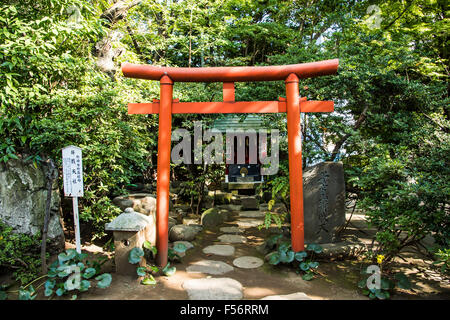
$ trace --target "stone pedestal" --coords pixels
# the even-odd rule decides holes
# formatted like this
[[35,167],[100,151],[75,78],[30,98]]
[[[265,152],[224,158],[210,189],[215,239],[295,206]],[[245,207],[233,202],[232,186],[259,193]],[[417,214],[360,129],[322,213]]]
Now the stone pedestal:
[[124,213],[115,218],[111,223],[107,224],[105,229],[108,231],[113,231],[115,251],[115,262],[117,274],[128,275],[139,280],[142,278],[137,276],[136,269],[139,266],[145,266],[146,262],[143,257],[139,265],[129,263],[128,259],[130,251],[135,247],[142,248],[144,241],[148,241],[154,246],[156,242],[156,235],[155,222],[152,218],[152,216],[147,216],[137,212],[134,212],[132,208],[127,208]]

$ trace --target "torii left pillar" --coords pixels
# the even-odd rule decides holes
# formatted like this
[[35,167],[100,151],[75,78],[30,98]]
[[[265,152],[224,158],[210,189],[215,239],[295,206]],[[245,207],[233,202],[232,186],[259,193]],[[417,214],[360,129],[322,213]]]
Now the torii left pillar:
[[160,80],[160,103],[159,120],[157,170],[157,192],[156,196],[157,200],[156,227],[156,235],[158,240],[156,243],[158,253],[156,257],[156,261],[159,266],[167,266],[167,254],[159,254],[168,252],[168,233],[169,197],[170,173],[171,134],[172,114],[173,82],[169,76],[165,75]]

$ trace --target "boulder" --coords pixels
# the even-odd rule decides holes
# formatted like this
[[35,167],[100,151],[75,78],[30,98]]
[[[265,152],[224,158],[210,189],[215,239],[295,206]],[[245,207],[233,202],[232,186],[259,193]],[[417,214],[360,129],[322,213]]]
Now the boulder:
[[[146,215],[156,215],[156,196],[152,194],[146,193],[136,193],[132,194],[115,197],[112,202],[123,210],[129,207],[133,208],[134,211],[139,212]],[[169,199],[169,211],[173,211],[174,207],[173,203],[171,199]]]
[[242,210],[258,210],[259,208],[259,204],[256,198],[254,197],[246,197],[241,199]]
[[[32,235],[42,231],[44,219],[47,194],[47,180],[46,176],[49,174],[47,165],[40,165],[36,168],[32,162],[11,159],[4,163],[0,163],[0,220],[6,224],[13,228],[14,232],[23,234]],[[57,252],[64,249],[64,234],[60,214],[60,196],[58,186],[58,181],[56,178],[53,183],[50,210],[50,216],[47,236],[50,242],[48,248],[50,252]],[[58,173],[57,168],[52,174],[57,177]]]
[[201,225],[205,227],[215,227],[223,223],[225,219],[224,220],[224,215],[219,212],[216,208],[210,208],[203,212],[202,216],[201,217]]
[[180,241],[190,241],[194,240],[197,234],[202,230],[201,227],[194,225],[184,225],[180,224],[172,227],[169,232],[169,239],[171,242]]

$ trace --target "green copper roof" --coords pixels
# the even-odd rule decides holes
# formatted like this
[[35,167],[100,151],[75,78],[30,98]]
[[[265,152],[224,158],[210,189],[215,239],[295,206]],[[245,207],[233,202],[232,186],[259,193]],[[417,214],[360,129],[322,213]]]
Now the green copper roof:
[[238,129],[242,130],[255,129],[253,130],[265,129],[262,117],[254,114],[249,114],[245,116],[234,114],[228,114],[223,117],[215,120],[212,127],[221,131],[221,132],[225,132],[228,128],[228,130],[238,130]]

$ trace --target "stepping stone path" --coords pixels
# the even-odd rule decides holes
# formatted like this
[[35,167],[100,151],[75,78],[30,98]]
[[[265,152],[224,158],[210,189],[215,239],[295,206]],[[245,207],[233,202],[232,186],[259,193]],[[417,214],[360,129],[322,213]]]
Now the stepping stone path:
[[195,263],[186,268],[186,272],[189,273],[204,273],[214,275],[220,275],[234,270],[234,268],[226,263],[221,261],[207,260],[203,260]]
[[244,218],[263,218],[265,217],[265,213],[260,211],[244,211],[239,213],[239,217]]
[[208,254],[212,254],[222,256],[233,256],[235,252],[235,248],[233,246],[229,245],[213,245],[206,247],[203,249],[203,253]]
[[217,238],[221,241],[219,242],[228,243],[245,243],[247,242],[247,238],[241,235],[227,234],[225,234],[220,236]]
[[257,268],[263,265],[264,261],[261,259],[256,257],[248,256],[244,256],[238,258],[233,261],[233,265],[239,268],[248,269]]
[[259,300],[312,300],[311,298],[304,293],[302,292],[298,292],[296,293],[284,295],[275,295],[267,296]]
[[220,231],[224,233],[235,234],[243,233],[245,231],[241,228],[237,227],[222,227],[221,229],[220,227]]
[[239,227],[244,228],[249,228],[256,227],[262,224],[263,224],[263,220],[251,219],[241,219],[236,222],[237,223]]
[[[234,215],[229,217],[238,219],[233,223],[239,226],[224,226],[220,227],[221,235],[217,238],[222,244],[213,244],[203,248],[202,252],[207,255],[214,255],[224,257],[235,256],[235,247],[229,244],[243,244],[247,243],[247,238],[242,235],[246,230],[245,229],[259,226],[264,223],[265,212],[257,210],[257,202],[251,198],[246,198],[244,207],[252,211],[239,212],[239,216]],[[186,280],[181,286],[187,291],[190,300],[237,300],[243,298],[243,287],[241,283],[231,278],[214,278],[208,276],[205,278]],[[220,275],[234,271],[234,267],[222,261],[212,260],[202,260],[190,264],[186,269],[186,273],[201,273],[211,275]],[[233,265],[238,268],[251,270],[260,267],[264,264],[263,260],[257,257],[249,256],[242,256],[233,260]],[[278,300],[301,300],[310,299],[302,292],[289,295],[279,296],[270,296],[263,298],[267,300],[271,299]],[[227,210],[239,210],[242,206],[232,205],[218,206],[220,212],[227,213]],[[175,243],[184,243],[188,249],[194,247],[191,243],[184,241],[179,241]],[[184,224],[195,222],[185,218]],[[181,227],[175,225],[175,230]],[[193,226],[184,226],[184,228]],[[229,220],[224,219],[224,222]]]
[[234,279],[228,278],[204,278],[202,279],[198,279],[188,280],[184,282],[182,286],[187,292],[190,300],[237,300],[242,299],[243,295],[242,291],[243,289],[242,284]]

